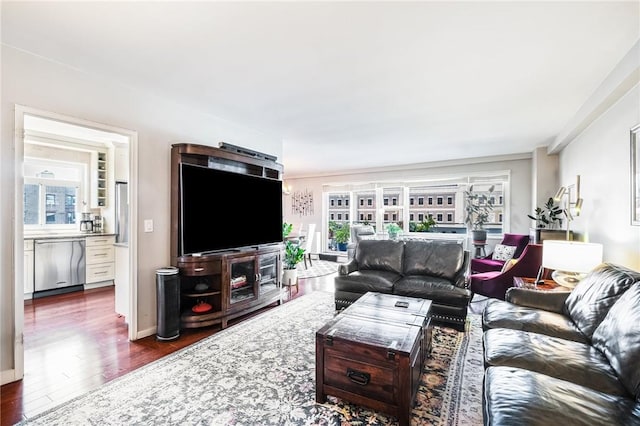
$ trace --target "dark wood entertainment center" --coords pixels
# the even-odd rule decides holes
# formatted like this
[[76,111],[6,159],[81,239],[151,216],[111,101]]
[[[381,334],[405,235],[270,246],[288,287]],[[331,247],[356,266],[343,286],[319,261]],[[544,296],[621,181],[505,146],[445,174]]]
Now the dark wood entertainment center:
[[[262,246],[238,248],[194,255],[181,255],[180,238],[180,164],[185,163],[207,167],[212,167],[258,177],[282,180],[283,165],[268,159],[258,158],[215,147],[185,143],[172,145],[171,156],[171,248],[172,264],[179,269],[180,279],[181,328],[196,328],[219,324],[225,329],[228,320],[239,317],[271,304],[282,302],[281,281],[281,258],[283,248],[281,244],[270,244]],[[192,309],[199,305],[210,309],[200,311]]]

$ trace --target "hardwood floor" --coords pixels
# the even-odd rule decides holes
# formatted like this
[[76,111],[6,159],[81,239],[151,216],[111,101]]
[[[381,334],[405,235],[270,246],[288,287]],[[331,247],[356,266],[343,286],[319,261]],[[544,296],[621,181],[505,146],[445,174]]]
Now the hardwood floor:
[[[199,329],[182,330],[179,340],[165,342],[158,341],[152,336],[132,342],[128,340],[127,326],[123,318],[115,313],[113,287],[104,288],[37,299],[25,304],[24,333],[24,356],[25,372],[23,380],[1,386],[0,392],[0,425],[11,425],[60,404],[153,361],[213,334],[220,330],[220,325]],[[333,291],[333,278],[335,274],[299,280],[299,291],[293,290],[292,299],[316,290]],[[275,304],[253,314],[273,308]],[[229,326],[242,320],[229,321]],[[285,299],[289,292],[285,289]]]

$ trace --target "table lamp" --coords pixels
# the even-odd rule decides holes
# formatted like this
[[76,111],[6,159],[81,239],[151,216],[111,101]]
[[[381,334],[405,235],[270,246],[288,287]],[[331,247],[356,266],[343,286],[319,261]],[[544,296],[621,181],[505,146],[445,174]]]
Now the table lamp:
[[552,278],[555,282],[564,287],[574,288],[578,283],[586,274],[602,262],[603,254],[603,248],[602,244],[559,240],[543,240],[543,248],[542,267],[554,270],[552,274]]

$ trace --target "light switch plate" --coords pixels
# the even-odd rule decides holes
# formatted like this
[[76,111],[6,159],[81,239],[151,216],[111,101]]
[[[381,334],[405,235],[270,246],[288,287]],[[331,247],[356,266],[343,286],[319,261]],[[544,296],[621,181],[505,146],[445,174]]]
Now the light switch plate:
[[153,232],[153,220],[151,219],[148,219],[144,220],[144,232]]

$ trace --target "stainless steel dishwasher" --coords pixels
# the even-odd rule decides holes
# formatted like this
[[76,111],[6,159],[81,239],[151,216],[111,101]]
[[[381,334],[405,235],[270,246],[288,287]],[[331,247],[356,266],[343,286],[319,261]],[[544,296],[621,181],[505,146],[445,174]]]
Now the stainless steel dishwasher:
[[35,260],[34,275],[34,298],[50,295],[80,290],[84,289],[86,270],[85,239],[68,238],[35,240],[34,253]]

